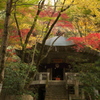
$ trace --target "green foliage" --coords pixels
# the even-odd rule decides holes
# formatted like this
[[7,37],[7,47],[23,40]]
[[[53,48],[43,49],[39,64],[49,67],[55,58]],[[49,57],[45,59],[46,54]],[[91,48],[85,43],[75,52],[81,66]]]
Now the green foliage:
[[[26,4],[27,3],[36,4],[41,0],[26,0]],[[25,1],[25,0],[24,0],[24,1]]]
[[6,0],[0,0],[0,11],[3,10],[4,10],[6,4]]
[[83,85],[83,89],[85,92],[86,93],[90,95],[92,99],[93,100],[99,98],[100,95],[97,94],[96,90],[100,90],[100,59],[94,63],[89,63],[79,64],[77,67],[77,68],[79,72],[79,76],[78,77],[80,81]]
[[6,67],[5,75],[3,91],[5,94],[14,94],[12,95],[16,94],[14,95],[18,94],[16,95],[21,94],[25,94],[23,93],[27,94],[31,94],[31,92],[27,90],[24,89],[24,85],[26,84],[29,79],[28,74],[29,76],[29,72],[35,72],[36,71],[36,67],[35,66],[31,66],[25,63],[20,63],[22,62],[19,63],[15,62],[17,63],[13,62],[15,63],[10,63],[9,66]]
[[89,9],[84,9],[83,12],[83,14],[87,15],[91,13],[91,10]]
[[38,4],[39,0],[18,0],[17,5],[20,6],[25,7],[29,7],[35,4]]
[[100,12],[98,8],[100,8],[100,0],[94,0],[96,1],[92,0],[73,0],[75,1],[73,6],[68,9],[67,12],[70,17],[70,19],[72,22],[74,26],[78,31],[75,31],[78,33],[75,35],[80,36],[85,36],[90,33],[100,32],[99,31],[99,26],[100,24],[97,22],[100,22],[99,20],[100,16]]

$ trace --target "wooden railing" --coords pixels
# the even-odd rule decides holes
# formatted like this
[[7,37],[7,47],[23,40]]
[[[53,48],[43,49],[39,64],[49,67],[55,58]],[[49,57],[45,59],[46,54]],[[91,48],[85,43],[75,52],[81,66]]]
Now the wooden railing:
[[31,82],[32,85],[37,84],[46,84],[46,83],[49,79],[49,74],[51,73],[47,72],[39,72],[36,76],[32,83]]
[[[69,73],[65,73],[66,89],[69,91],[69,100],[73,100],[73,99],[76,99],[77,100],[78,99],[78,100],[84,100],[84,91],[80,90],[80,87],[82,84],[81,82],[79,82],[78,77],[79,74],[78,73],[70,73],[70,72]],[[71,88],[70,88],[71,87]],[[73,88],[73,89],[72,88]],[[72,89],[72,90],[71,90]]]
[[[56,80],[50,80],[49,76],[50,78],[50,73],[48,72],[39,72],[36,76],[32,83],[33,85],[36,84],[46,84],[47,81],[58,81]],[[72,73],[68,72],[70,73],[65,73],[65,79],[63,80],[65,80],[67,84],[75,84],[77,82],[75,81],[79,82],[78,81],[76,78],[76,76],[79,74],[75,73]]]
[[66,73],[65,74],[65,80],[67,84],[76,84],[74,83],[78,82],[77,75],[78,77],[78,73],[72,73],[68,72]]
[[69,88],[71,86],[72,87],[73,85],[74,89],[73,87],[74,91],[74,94],[71,94],[69,93],[69,100],[76,99],[78,99],[83,100],[84,98],[84,93],[85,92],[81,91],[81,96],[80,93],[80,88],[79,90],[80,86],[81,85],[82,85],[78,80],[77,78],[78,74],[79,73],[71,73],[69,72],[65,73],[65,77],[64,80],[51,80],[49,79],[50,75],[50,73],[48,72],[39,72],[36,76],[31,85],[35,85],[38,84],[36,85],[41,84],[47,84],[49,81],[49,85],[51,81],[51,84],[55,84],[56,83],[57,84],[62,82],[66,82],[66,88],[69,92]]

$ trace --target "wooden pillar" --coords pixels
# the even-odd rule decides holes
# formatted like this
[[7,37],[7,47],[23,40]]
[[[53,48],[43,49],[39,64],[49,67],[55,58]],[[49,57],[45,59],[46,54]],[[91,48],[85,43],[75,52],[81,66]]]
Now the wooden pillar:
[[39,77],[39,81],[43,80],[42,79],[42,73],[40,73]]
[[82,92],[82,99],[86,98],[85,97],[83,89]]
[[52,78],[51,71],[53,69],[49,68],[48,67],[47,72],[49,72],[49,80],[53,79]]
[[77,80],[75,83],[75,96],[78,97],[79,97],[79,82]]
[[47,73],[47,80],[49,80],[50,73]]

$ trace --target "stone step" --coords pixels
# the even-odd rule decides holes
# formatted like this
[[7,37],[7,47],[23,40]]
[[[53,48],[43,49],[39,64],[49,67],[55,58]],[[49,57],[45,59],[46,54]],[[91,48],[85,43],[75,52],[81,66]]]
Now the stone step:
[[49,98],[44,99],[46,100],[68,100],[68,98],[56,98],[49,97]]
[[64,85],[65,83],[66,82],[61,80],[57,80],[55,81],[50,81],[49,80],[48,85],[57,85],[55,86],[60,85]]
[[52,96],[54,97],[50,96],[46,96],[46,98],[56,98],[67,99],[69,97],[63,96]]
[[68,94],[65,86],[65,82],[63,81],[59,81],[55,82],[49,82],[48,84],[48,88],[47,86],[46,91],[45,100],[68,100]]
[[[53,100],[68,100],[68,98],[47,98],[44,100],[50,100],[48,99]],[[76,100],[77,100],[77,99],[76,98]]]

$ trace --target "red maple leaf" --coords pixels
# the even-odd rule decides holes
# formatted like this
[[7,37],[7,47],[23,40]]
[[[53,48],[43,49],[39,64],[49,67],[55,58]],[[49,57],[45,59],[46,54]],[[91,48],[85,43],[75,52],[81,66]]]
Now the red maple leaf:
[[[94,49],[100,50],[100,33],[93,33],[89,34],[87,36],[83,37],[70,37],[69,40],[73,40],[73,42],[77,45],[74,47],[75,49],[80,51],[81,50],[85,47],[88,46],[93,48]],[[79,48],[80,48],[80,49],[79,50]]]

